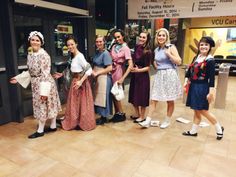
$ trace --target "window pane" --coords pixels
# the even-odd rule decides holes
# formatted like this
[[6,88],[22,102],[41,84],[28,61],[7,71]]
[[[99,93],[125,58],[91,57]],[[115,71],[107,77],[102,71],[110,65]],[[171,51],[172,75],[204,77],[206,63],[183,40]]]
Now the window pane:
[[28,36],[30,32],[36,30],[42,32],[42,22],[40,18],[38,18],[23,16],[15,15],[14,18],[15,32],[16,44],[18,61],[18,65],[26,65],[27,54],[28,46],[29,48],[28,41]]
[[71,22],[67,21],[57,22],[59,21],[54,21],[55,30],[54,31],[55,41],[54,41],[56,52],[56,58],[58,58],[58,56],[67,57],[64,59],[67,59],[68,53],[67,47],[66,46],[65,41],[68,36],[73,34],[73,28]]

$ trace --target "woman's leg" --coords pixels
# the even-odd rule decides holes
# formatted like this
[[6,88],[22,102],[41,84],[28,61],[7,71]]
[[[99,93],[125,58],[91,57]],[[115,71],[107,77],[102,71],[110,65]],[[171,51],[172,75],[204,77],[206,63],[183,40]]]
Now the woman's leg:
[[145,121],[139,123],[140,126],[148,128],[150,126],[151,120],[153,118],[151,118],[153,115],[154,110],[155,112],[156,106],[158,101],[154,100],[151,100],[151,105],[150,103],[149,109],[148,116],[147,116]]
[[221,140],[223,137],[223,133],[224,129],[219,123],[218,121],[217,123],[216,117],[211,113],[207,110],[201,110],[201,114],[205,117],[214,125],[215,125],[215,129],[217,134],[217,140]]
[[200,113],[205,117],[214,125],[217,123],[216,118],[214,115],[207,110],[201,110]]
[[140,113],[139,108],[138,106],[133,105],[135,113],[133,117],[140,117]]
[[38,126],[39,124],[37,131],[39,133],[43,133],[44,132],[44,128],[45,126],[46,120],[39,120],[38,123],[39,123]]
[[121,101],[119,101],[115,99],[114,98],[115,113],[112,119],[110,120],[113,122],[118,122],[125,121],[126,117],[124,112],[123,111]]
[[50,128],[52,129],[56,129],[57,128],[56,125],[56,117],[52,119],[51,120]]
[[148,116],[146,117],[152,117],[157,105],[158,101],[154,100],[151,100],[151,103],[149,107]]
[[141,105],[140,109],[139,116],[141,119],[145,119],[145,115],[146,107],[142,107]]
[[123,111],[121,103],[121,101],[119,101],[114,98],[113,100],[115,109],[115,113],[122,113]]
[[197,134],[200,122],[201,122],[201,112],[198,110],[194,110],[194,116],[193,123],[192,127],[190,131],[183,132],[183,135],[188,136],[197,136]]
[[167,117],[171,118],[172,115],[174,111],[174,101],[167,101]]
[[166,117],[160,126],[160,128],[165,129],[163,128],[167,128],[170,124],[171,120],[170,120],[172,115],[174,111],[174,101],[167,101],[167,116]]
[[145,114],[145,109],[147,108],[139,106],[135,108],[139,108],[137,109],[138,113],[138,119],[134,120],[134,123],[139,123],[143,121],[144,121],[145,117],[144,118]]
[[44,136],[44,129],[46,121],[47,120],[38,120],[38,128],[36,132],[28,136],[28,138],[33,139],[33,138],[37,138],[43,136]]

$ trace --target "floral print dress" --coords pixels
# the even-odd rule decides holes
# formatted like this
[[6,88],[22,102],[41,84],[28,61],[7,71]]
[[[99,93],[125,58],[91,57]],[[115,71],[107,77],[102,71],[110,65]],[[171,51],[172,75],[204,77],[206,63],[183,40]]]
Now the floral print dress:
[[[51,75],[50,73],[51,67],[51,61],[50,57],[44,49],[40,49],[37,53],[28,54],[27,61],[28,70],[30,74],[31,78],[31,85],[33,101],[33,107],[34,117],[37,119],[41,119],[43,120],[56,118],[57,115],[60,110],[61,112],[61,105],[56,85],[55,81]],[[49,95],[47,99],[47,101],[42,101],[40,98],[40,83],[43,82],[49,82],[51,86]]]

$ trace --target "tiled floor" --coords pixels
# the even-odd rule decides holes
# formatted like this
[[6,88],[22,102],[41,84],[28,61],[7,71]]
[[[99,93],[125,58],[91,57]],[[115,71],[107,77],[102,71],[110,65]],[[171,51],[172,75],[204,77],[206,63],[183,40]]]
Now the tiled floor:
[[[184,124],[174,121],[178,117],[183,117],[192,121],[193,112],[184,106],[182,99],[176,102],[176,107],[170,127],[163,130],[158,127],[152,127],[148,129],[141,129],[138,125],[133,123],[130,119],[124,122],[115,124],[111,123],[99,126],[94,130],[89,132],[77,131],[64,131],[60,129],[54,133],[48,134],[43,137],[31,140],[26,137],[36,129],[36,121],[31,117],[25,118],[25,123],[10,123],[6,125],[0,126],[0,177],[236,177],[236,133],[236,96],[235,92],[236,84],[236,77],[230,77],[228,86],[227,103],[225,109],[216,109],[212,107],[212,112],[217,115],[218,119],[225,127],[225,134],[222,141],[217,141],[213,125],[200,129],[198,137],[185,137],[180,134],[190,128],[191,124]],[[166,109],[166,103],[160,103],[155,113],[155,119],[162,121],[165,115]],[[132,108],[127,102],[127,97],[123,102],[125,106],[127,117],[131,116]],[[126,85],[126,93],[128,90],[128,85]],[[180,73],[182,79],[182,70]]]

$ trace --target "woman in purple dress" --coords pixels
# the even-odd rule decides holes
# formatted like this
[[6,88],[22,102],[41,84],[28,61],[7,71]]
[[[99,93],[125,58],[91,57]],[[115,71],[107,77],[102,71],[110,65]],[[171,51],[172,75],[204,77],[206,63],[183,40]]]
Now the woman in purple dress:
[[135,111],[135,115],[131,116],[132,119],[136,119],[134,121],[135,123],[142,122],[144,119],[146,108],[149,104],[150,88],[150,78],[149,76],[150,62],[152,58],[152,52],[150,48],[150,43],[151,37],[149,33],[147,32],[141,32],[139,36],[139,41],[135,48],[135,51],[132,57],[134,65],[133,69],[131,71],[131,79],[129,93],[129,103],[133,104],[134,109]]

